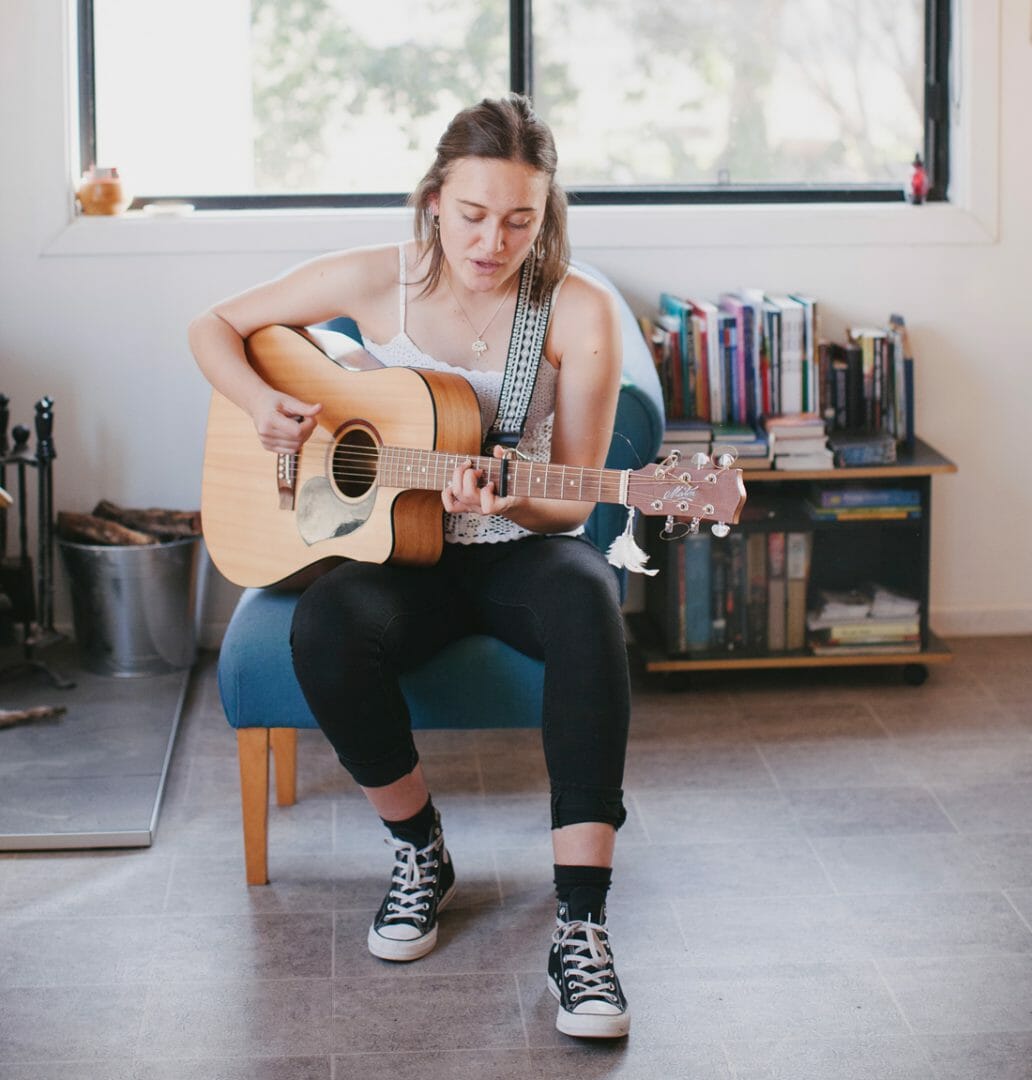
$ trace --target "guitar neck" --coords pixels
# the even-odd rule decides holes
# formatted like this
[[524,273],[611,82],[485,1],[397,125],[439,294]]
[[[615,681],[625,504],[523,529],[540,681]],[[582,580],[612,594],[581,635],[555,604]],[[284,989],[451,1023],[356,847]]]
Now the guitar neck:
[[440,490],[449,482],[456,467],[471,459],[474,468],[482,471],[484,482],[494,482],[496,491],[501,488],[502,467],[507,467],[507,493],[518,496],[606,503],[624,503],[626,496],[627,473],[619,470],[592,468],[535,462],[519,458],[504,460],[496,458],[385,446],[380,448],[377,472],[378,483],[389,488]]

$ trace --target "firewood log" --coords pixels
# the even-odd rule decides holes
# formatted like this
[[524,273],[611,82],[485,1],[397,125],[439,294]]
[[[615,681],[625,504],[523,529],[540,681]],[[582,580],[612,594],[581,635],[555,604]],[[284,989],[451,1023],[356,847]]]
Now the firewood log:
[[141,546],[159,543],[157,537],[93,515],[73,512],[61,511],[58,515],[57,525],[59,537],[74,542],[114,546],[123,545]]
[[41,706],[39,707],[11,710],[0,709],[0,728],[13,726],[17,724],[58,717],[67,711],[65,706]]
[[125,526],[145,532],[166,540],[183,538],[200,535],[200,511],[186,511],[157,508],[138,509],[121,507],[108,500],[102,500],[97,503],[92,512],[94,516],[113,521]]

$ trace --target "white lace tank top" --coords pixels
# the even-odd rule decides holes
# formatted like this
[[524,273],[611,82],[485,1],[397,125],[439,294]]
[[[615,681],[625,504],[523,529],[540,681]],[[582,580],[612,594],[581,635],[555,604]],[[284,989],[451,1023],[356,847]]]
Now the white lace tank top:
[[[406,333],[406,264],[404,246],[399,244],[399,332],[383,345],[366,339],[365,348],[385,366],[401,366],[455,373],[466,379],[472,386],[480,406],[483,439],[495,418],[503,380],[503,372],[470,369],[434,359],[418,348]],[[557,372],[551,363],[542,357],[522,439],[518,445],[518,452],[535,461],[546,462],[550,461]],[[533,535],[531,531],[500,515],[444,514],[444,537],[447,542],[464,544],[501,542]],[[578,535],[585,530],[580,526],[566,535]],[[561,284],[561,280],[553,294],[553,308]]]

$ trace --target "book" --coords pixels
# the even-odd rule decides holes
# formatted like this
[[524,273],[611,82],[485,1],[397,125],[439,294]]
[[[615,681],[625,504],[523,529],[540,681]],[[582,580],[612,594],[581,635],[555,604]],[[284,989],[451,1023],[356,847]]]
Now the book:
[[826,470],[834,467],[834,456],[831,450],[807,454],[788,454],[776,452],[774,456],[773,468],[779,470]]
[[746,644],[751,651],[764,652],[767,648],[767,535],[757,531],[748,534],[746,541],[746,574],[747,582],[746,613]]
[[709,648],[712,628],[711,607],[712,586],[711,581],[711,534],[707,531],[685,537],[683,541],[667,545],[676,550],[680,548],[682,553],[684,589],[684,636],[681,651],[704,651]]
[[870,616],[851,619],[841,619],[818,616],[811,612],[807,617],[806,625],[808,630],[814,632],[822,632],[825,638],[844,640],[850,639],[879,640],[916,636],[920,629],[918,620],[915,616],[892,619],[880,619]]
[[804,369],[806,362],[805,326],[806,313],[803,305],[786,295],[769,296],[769,301],[780,310],[781,320],[780,411],[787,414],[805,412]]
[[811,650],[814,655],[823,657],[857,655],[888,655],[902,653],[918,653],[922,650],[920,641],[906,641],[904,642],[881,643],[841,644],[827,644],[815,643],[811,646]]
[[746,535],[740,531],[734,531],[724,540],[724,546],[728,554],[726,589],[724,598],[726,627],[725,647],[729,650],[739,651],[745,648],[747,639],[747,617],[748,587],[746,563]]
[[839,488],[831,488],[824,486],[816,486],[811,492],[811,501],[824,508],[884,506],[920,507],[920,491],[910,488],[868,487],[851,485]]
[[727,418],[731,421],[744,424],[755,417],[755,410],[751,407],[750,400],[754,385],[751,356],[753,344],[752,317],[741,297],[726,292],[719,299],[719,308],[733,318],[735,346],[733,356],[730,361],[733,392],[732,397],[733,407]]
[[803,314],[803,411],[820,412],[821,407],[820,402],[817,361],[818,357],[817,345],[818,335],[817,302],[813,297],[792,293],[789,298],[802,306]]
[[709,453],[712,436],[712,427],[708,421],[697,419],[675,419],[667,421],[660,453],[661,458],[668,456],[676,448],[684,459],[696,452]]
[[714,443],[720,442],[739,447],[754,444],[768,445],[766,435],[758,431],[752,424],[726,422],[712,424],[712,436]]
[[729,575],[729,558],[727,545],[721,544],[711,547],[711,603],[710,607],[711,621],[710,648],[721,650],[726,648],[728,637],[726,613],[726,600]]
[[766,298],[763,305],[764,325],[764,344],[767,351],[769,368],[768,383],[766,387],[763,411],[763,415],[777,414],[781,412],[780,382],[781,366],[781,309]]
[[897,406],[897,424],[896,437],[910,449],[914,444],[913,373],[914,362],[907,330],[903,316],[894,312],[889,319],[890,328],[896,333],[899,343],[897,359],[897,372],[899,400]]
[[789,531],[785,537],[786,588],[786,645],[788,650],[803,649],[806,643],[806,623],[807,593],[812,545],[812,532]]
[[781,531],[773,531],[766,534],[767,546],[767,646],[769,651],[774,652],[785,651],[787,642],[786,627],[787,588],[785,553],[785,533]]
[[668,292],[662,292],[660,298],[661,322],[665,318],[676,320],[677,340],[677,349],[671,360],[674,383],[677,389],[672,401],[667,404],[670,416],[691,416],[696,414],[695,396],[696,392],[695,349],[693,338],[694,326],[692,319],[692,309],[688,302]]
[[805,454],[814,453],[820,453],[827,449],[827,439],[824,435],[811,438],[796,438],[778,439],[775,435],[775,448],[777,453]]
[[736,334],[736,321],[734,315],[727,312],[719,312],[717,316],[719,348],[719,365],[723,406],[721,414],[713,420],[738,422],[738,386],[736,362],[737,349]]
[[834,454],[835,464],[840,467],[858,467],[876,465],[893,464],[897,459],[897,442],[891,435],[883,433],[859,434],[845,434],[833,433],[829,438],[829,444]]
[[801,413],[793,414],[787,414],[782,413],[763,417],[762,425],[766,431],[780,441],[795,439],[813,438],[825,434],[826,430],[824,419],[818,415]]
[[716,421],[724,419],[726,410],[721,364],[719,313],[715,304],[704,300],[689,299],[689,302],[700,327],[704,343],[703,353],[706,372],[706,381],[708,393],[708,410],[699,412],[703,417]]
[[823,508],[810,505],[808,509],[811,519],[819,521],[857,521],[920,520],[922,516],[921,507],[900,507],[882,506]]
[[860,346],[851,342],[843,347],[843,357],[846,368],[843,424],[839,425],[846,431],[861,431],[864,425],[863,360]]

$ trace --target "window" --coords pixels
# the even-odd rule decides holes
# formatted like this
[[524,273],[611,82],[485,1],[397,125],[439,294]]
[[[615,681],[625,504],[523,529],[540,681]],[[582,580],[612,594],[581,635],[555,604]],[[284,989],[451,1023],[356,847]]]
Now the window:
[[182,197],[201,207],[397,205],[415,185],[432,158],[435,141],[457,108],[511,88],[528,92],[557,135],[562,182],[576,202],[901,200],[915,152],[924,156],[932,181],[931,198],[945,198],[948,178],[946,95],[950,27],[948,0],[654,0],[533,0],[459,0],[219,0],[79,0],[81,153],[83,164],[116,165],[139,202]]

